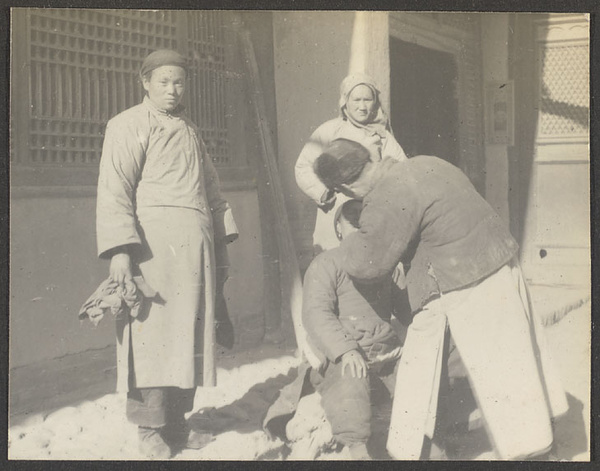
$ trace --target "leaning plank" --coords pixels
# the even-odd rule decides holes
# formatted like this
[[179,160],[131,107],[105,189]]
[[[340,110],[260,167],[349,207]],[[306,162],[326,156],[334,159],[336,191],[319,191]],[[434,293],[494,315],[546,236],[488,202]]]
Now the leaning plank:
[[279,223],[275,230],[279,250],[280,270],[282,286],[282,303],[290,303],[282,307],[290,310],[295,332],[296,340],[299,350],[316,369],[320,364],[318,358],[312,350],[307,341],[307,336],[302,321],[302,282],[297,258],[284,199],[284,195],[278,170],[276,156],[266,116],[266,109],[259,77],[258,67],[252,43],[248,31],[240,29],[239,33],[246,64],[250,84],[252,107],[258,127],[259,138],[262,149],[261,155],[265,165],[273,207],[276,213],[276,219]]

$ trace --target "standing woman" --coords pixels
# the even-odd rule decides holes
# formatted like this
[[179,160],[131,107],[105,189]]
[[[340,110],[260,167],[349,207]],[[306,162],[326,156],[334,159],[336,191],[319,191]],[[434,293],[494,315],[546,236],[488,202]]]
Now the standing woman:
[[175,51],[159,50],[148,55],[142,64],[140,75],[146,94],[144,101],[112,118],[107,125],[100,166],[97,201],[97,237],[99,257],[110,260],[110,277],[122,286],[132,286],[132,276],[141,274],[147,283],[160,294],[160,301],[145,299],[137,317],[117,318],[117,390],[127,392],[126,414],[129,420],[138,426],[140,451],[149,458],[166,459],[178,448],[199,448],[208,441],[205,437],[188,429],[184,414],[192,410],[196,386],[202,385],[203,318],[214,305],[215,275],[214,244],[236,238],[237,232],[228,203],[221,197],[217,174],[196,127],[183,113],[182,99],[188,71],[185,58]]
[[348,198],[343,195],[332,192],[319,180],[313,169],[314,162],[334,140],[341,138],[357,142],[369,150],[371,160],[376,162],[389,157],[398,160],[403,160],[407,158],[403,150],[392,134],[388,118],[381,105],[380,92],[372,78],[363,74],[351,74],[342,81],[340,88],[340,99],[339,104],[340,116],[324,123],[316,129],[300,153],[295,168],[296,181],[301,190],[317,204],[318,208],[315,229],[313,235],[313,243],[316,253],[339,246],[339,241],[334,230],[333,218],[337,208]]

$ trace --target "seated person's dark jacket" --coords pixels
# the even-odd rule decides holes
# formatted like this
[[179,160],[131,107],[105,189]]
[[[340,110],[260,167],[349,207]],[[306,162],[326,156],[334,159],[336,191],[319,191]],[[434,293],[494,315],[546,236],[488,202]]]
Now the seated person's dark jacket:
[[338,247],[320,254],[313,260],[304,277],[303,322],[308,334],[308,340],[315,349],[323,362],[337,362],[343,354],[351,350],[356,349],[363,352],[368,360],[374,360],[379,356],[384,355],[399,346],[399,339],[390,323],[392,310],[391,299],[393,285],[391,276],[367,285],[354,282],[341,268],[342,252]]
[[409,299],[413,311],[417,311],[428,301],[442,293],[462,288],[477,282],[501,268],[515,256],[518,246],[505,224],[485,200],[480,196],[467,177],[456,167],[436,157],[428,156],[417,156],[403,162],[385,160],[376,171],[374,189],[364,198],[359,230],[345,238],[340,247],[343,252],[342,268],[354,278],[366,282],[373,281],[390,274],[399,261],[410,267],[407,274],[407,284]]
[[[326,374],[327,367],[333,362],[339,362],[343,354],[355,348],[364,354],[370,369],[373,364],[389,364],[397,359],[401,351],[401,341],[389,322],[392,313],[404,322],[409,309],[405,292],[398,290],[391,275],[368,285],[362,285],[352,281],[348,275],[341,270],[341,260],[342,252],[339,247],[320,254],[313,260],[304,277],[303,298],[303,323],[308,335],[308,340],[322,363],[319,374]],[[279,396],[266,413],[262,426],[270,435],[285,438],[285,425],[295,412],[300,399],[307,389],[310,378],[314,372],[308,362],[304,361],[298,368],[296,378],[289,384],[283,388]]]

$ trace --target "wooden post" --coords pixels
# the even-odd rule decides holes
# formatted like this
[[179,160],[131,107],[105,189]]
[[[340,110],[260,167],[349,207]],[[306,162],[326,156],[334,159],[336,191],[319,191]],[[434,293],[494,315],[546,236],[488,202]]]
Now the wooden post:
[[[271,21],[265,21],[265,12],[255,12],[250,14],[246,12],[243,16],[233,13],[227,23],[231,28],[231,34],[235,41],[227,41],[233,59],[229,61],[234,67],[232,71],[239,86],[231,87],[232,91],[240,94],[232,100],[231,113],[235,113],[235,121],[240,123],[240,129],[231,130],[232,135],[244,136],[244,139],[235,139],[230,143],[238,142],[238,150],[232,152],[241,155],[247,154],[249,163],[256,171],[256,187],[258,198],[263,267],[263,310],[264,330],[263,343],[280,344],[285,341],[284,327],[291,327],[291,322],[282,323],[282,297],[279,267],[279,254],[276,234],[277,222],[270,193],[270,186],[259,140],[250,95],[250,85],[247,79],[247,68],[244,55],[238,39],[238,31],[243,24],[257,45],[258,40],[266,53],[256,50],[256,61],[262,77],[271,76],[274,65],[268,51],[272,51],[273,31]],[[276,123],[276,113],[273,93],[265,86],[262,90],[269,123]],[[274,148],[277,148],[277,134],[271,134]]]
[[283,295],[282,300],[282,308],[289,308],[293,322],[297,344],[300,351],[314,367],[318,367],[320,362],[308,344],[306,334],[302,322],[302,285],[301,276],[284,199],[284,195],[278,170],[276,156],[267,120],[264,99],[260,83],[258,67],[253,47],[249,33],[241,28],[239,32],[250,82],[252,105],[258,127],[260,143],[263,151],[262,155],[267,173],[271,198],[278,223],[276,227],[277,242],[279,250],[280,271]]

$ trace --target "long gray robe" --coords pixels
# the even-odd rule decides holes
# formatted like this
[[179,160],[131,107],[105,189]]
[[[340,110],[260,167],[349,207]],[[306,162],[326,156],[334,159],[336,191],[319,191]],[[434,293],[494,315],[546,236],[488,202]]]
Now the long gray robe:
[[228,204],[221,196],[216,171],[195,126],[180,112],[167,113],[159,110],[145,97],[144,102],[127,110],[110,120],[107,126],[100,166],[97,201],[97,240],[99,258],[110,258],[114,248],[128,244],[132,246],[132,261],[134,273],[140,271],[148,284],[158,292],[163,302],[146,301],[137,318],[127,318],[117,322],[117,390],[127,392],[130,388],[163,387],[171,386],[188,389],[203,384],[203,377],[214,378],[214,371],[202,372],[203,342],[203,319],[214,319],[214,243],[236,230]]

